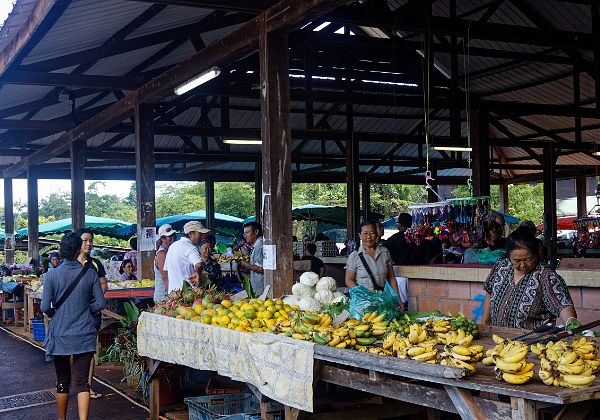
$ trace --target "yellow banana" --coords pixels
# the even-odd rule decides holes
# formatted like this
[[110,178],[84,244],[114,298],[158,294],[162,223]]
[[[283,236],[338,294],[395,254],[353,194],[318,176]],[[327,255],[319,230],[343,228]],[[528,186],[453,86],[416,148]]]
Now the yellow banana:
[[385,334],[386,330],[384,329],[382,330],[378,329],[374,329],[371,331],[373,336],[381,336]]
[[557,368],[558,371],[564,375],[580,375],[586,369],[586,365],[580,364],[582,365],[564,364],[559,364]]
[[[457,342],[457,344],[467,347],[469,347],[470,346],[473,339],[473,337],[471,334],[467,334],[469,335],[465,335],[461,340],[460,338]],[[461,329],[460,331],[462,331]]]
[[464,356],[471,356],[472,354],[469,348],[462,346],[458,345],[454,345],[453,347],[452,345],[451,351],[456,354]]
[[540,365],[542,369],[549,371],[553,370],[556,365],[556,362],[552,362],[547,359],[542,357],[540,360]]
[[510,340],[506,339],[505,339],[495,334],[493,334],[492,338],[494,342],[494,343],[499,345],[502,344],[504,345]]
[[519,374],[523,374],[533,371],[535,365],[533,364],[535,363],[526,363],[524,367],[517,373]]
[[576,352],[574,351],[564,352],[563,354],[560,358],[559,363],[561,365],[567,365],[572,364],[576,360],[578,356]]
[[519,362],[507,362],[501,358],[497,358],[499,359],[496,359],[496,368],[501,370],[506,373],[514,373],[518,372],[525,366],[526,362],[523,360]]
[[533,371],[529,371],[529,372],[522,374],[503,373],[502,375],[502,379],[506,382],[512,384],[523,384],[529,381],[533,375]]
[[470,373],[475,373],[476,370],[474,365],[461,360],[455,359],[453,359],[452,362],[453,365],[458,368],[465,369]]
[[431,350],[433,351],[423,353],[419,355],[412,357],[413,360],[420,361],[427,361],[433,359],[437,357],[437,350]]
[[375,323],[381,322],[385,320],[386,316],[385,314],[381,314],[370,320],[370,322]]
[[423,329],[418,336],[417,341],[417,343],[419,343],[423,342],[427,340],[427,331]]
[[540,379],[544,381],[553,377],[552,373],[551,372],[540,368],[538,372]]
[[325,315],[322,320],[320,326],[323,327],[328,327],[332,322],[333,321],[330,315]]
[[514,351],[504,355],[503,360],[509,363],[516,362],[518,362],[525,359],[528,352],[528,351],[527,347],[524,347],[517,349]]
[[373,311],[375,312],[372,312],[367,320],[369,322],[373,322],[374,319],[378,316],[378,312],[377,311]]
[[355,332],[356,331],[365,331],[370,329],[371,327],[368,325],[364,324],[354,327]]
[[490,366],[495,365],[495,359],[492,357],[489,356],[484,358],[480,361],[486,366]]
[[416,346],[416,347],[409,348],[406,352],[408,356],[412,357],[420,355],[427,352],[427,349],[423,347]]
[[338,348],[342,348],[343,349],[347,347],[347,343],[344,341],[345,342],[341,342],[334,347]]
[[293,333],[291,337],[298,340],[306,340],[305,335],[298,333]]
[[549,347],[547,344],[546,349],[546,353],[547,357],[550,361],[554,361],[558,362],[560,358],[558,354],[556,352],[553,347]]
[[334,347],[338,345],[341,341],[341,337],[339,336],[334,336],[331,341],[329,341],[328,345]]
[[595,379],[595,375],[582,376],[584,375],[563,375],[563,379],[567,384],[577,386],[585,387],[589,386],[593,383]]

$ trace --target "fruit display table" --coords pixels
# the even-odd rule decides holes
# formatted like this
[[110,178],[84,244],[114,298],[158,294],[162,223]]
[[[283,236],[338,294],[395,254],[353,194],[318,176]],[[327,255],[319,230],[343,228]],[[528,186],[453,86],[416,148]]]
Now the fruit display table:
[[106,299],[121,299],[144,298],[152,298],[154,295],[154,287],[142,287],[140,288],[116,289],[110,289],[106,291],[104,295]]
[[30,320],[34,318],[34,307],[36,303],[40,303],[42,298],[42,293],[39,291],[34,291],[31,286],[27,285],[24,288],[24,297],[23,301],[24,311],[24,326],[27,333],[31,332]]
[[[261,403],[266,404],[270,398],[285,405],[286,419],[299,419],[304,411],[313,411],[312,388],[321,381],[405,402],[413,409],[419,406],[433,415],[438,410],[459,414],[463,419],[493,418],[498,419],[536,419],[538,410],[551,406],[562,406],[558,418],[572,418],[573,413],[583,414],[591,408],[591,401],[600,397],[600,384],[577,390],[548,386],[536,377],[525,385],[514,385],[496,379],[493,368],[479,363],[475,374],[467,377],[464,370],[453,367],[330,347],[264,333],[250,334],[144,312],[138,326],[138,352],[151,360],[151,365],[160,360],[205,370],[216,370],[222,375],[253,384],[262,395]],[[492,334],[496,333],[508,338],[518,335],[522,331],[507,329],[495,328],[482,331],[477,343],[488,349],[493,347]],[[150,399],[151,419],[158,418],[158,379],[153,379]],[[528,361],[536,363],[535,371],[539,371],[539,360],[530,354]],[[510,402],[499,401],[497,395],[504,395]]]

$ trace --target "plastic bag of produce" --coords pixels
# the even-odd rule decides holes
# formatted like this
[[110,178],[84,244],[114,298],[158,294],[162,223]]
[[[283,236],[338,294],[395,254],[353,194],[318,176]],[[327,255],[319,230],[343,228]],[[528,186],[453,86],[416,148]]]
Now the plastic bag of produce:
[[371,292],[363,286],[357,286],[350,289],[350,317],[357,319],[362,319],[365,313],[376,311],[380,314],[386,314],[386,319],[390,320],[399,316],[399,298],[395,292],[387,282],[383,292],[379,291]]

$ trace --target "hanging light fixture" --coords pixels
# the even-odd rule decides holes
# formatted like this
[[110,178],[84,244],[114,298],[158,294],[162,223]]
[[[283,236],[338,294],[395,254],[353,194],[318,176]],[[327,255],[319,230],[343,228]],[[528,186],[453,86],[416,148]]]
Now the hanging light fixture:
[[262,140],[260,139],[223,139],[223,143],[227,144],[248,145],[258,145],[262,144]]
[[215,66],[208,70],[198,75],[179,86],[174,89],[174,93],[179,96],[213,79],[219,75],[221,71],[219,67]]
[[470,152],[472,151],[472,147],[454,146],[432,146],[432,149],[439,151],[446,151],[465,152]]

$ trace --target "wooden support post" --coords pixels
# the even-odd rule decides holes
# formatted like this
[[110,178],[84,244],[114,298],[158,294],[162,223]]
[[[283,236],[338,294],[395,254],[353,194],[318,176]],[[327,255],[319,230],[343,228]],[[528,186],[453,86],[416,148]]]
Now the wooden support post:
[[579,66],[576,61],[573,66],[573,84],[574,100],[573,104],[575,111],[575,116],[574,120],[575,124],[575,143],[582,143],[582,128],[580,108],[581,106],[581,99],[580,76],[580,70]]
[[85,173],[85,141],[80,140],[70,143],[70,150],[71,160],[70,164],[71,174],[71,212],[72,230],[75,231],[85,227]]
[[215,234],[215,210],[214,187],[214,180],[206,180],[205,183],[205,196],[206,216],[206,220],[207,228],[211,230],[211,234]]
[[361,194],[362,202],[362,208],[363,220],[371,220],[371,185],[366,176],[362,186],[362,196]]
[[511,397],[512,417],[513,420],[537,420],[537,410],[535,401],[529,400],[522,398],[515,397]]
[[544,243],[550,256],[556,255],[557,231],[556,198],[556,175],[555,171],[556,161],[556,149],[552,146],[546,146],[544,149],[543,159],[544,201]]
[[457,411],[463,420],[476,420],[489,418],[479,407],[474,400],[470,391],[463,388],[459,388],[454,386],[446,385],[445,388]]
[[[158,420],[160,417],[160,385],[159,376],[155,374],[151,379],[150,384],[149,399],[150,397],[149,406],[149,420]],[[151,371],[157,363],[161,362],[147,358],[147,362]]]
[[[592,34],[595,41],[595,47],[593,51],[594,55],[594,79],[596,80],[595,87],[595,97],[598,98],[600,97],[600,6],[596,3],[592,3],[590,6],[591,10],[592,24]],[[596,117],[600,117],[600,101],[596,101]]]
[[[451,73],[450,86],[451,98],[458,98],[461,94],[459,88],[458,52],[457,36],[450,36],[451,58],[451,63],[450,67]],[[461,112],[456,103],[450,105],[450,136],[453,142],[459,142],[461,137]],[[456,0],[449,0],[449,14],[451,18],[456,18]]]
[[[291,151],[289,70],[288,37],[287,33],[267,31],[267,15],[263,12],[260,19],[259,53],[261,88],[261,124],[262,146],[262,218],[265,253],[274,259],[270,267],[263,267],[265,285],[271,285],[271,295],[277,297],[290,293],[293,282],[291,222]],[[272,252],[268,252],[266,247],[272,247]]]
[[255,208],[256,222],[262,223],[262,184],[263,180],[262,173],[262,160],[258,159],[255,164]]
[[[135,132],[136,181],[137,203],[138,244],[141,244],[147,228],[155,228],[156,223],[155,202],[155,168],[154,145],[153,105],[146,103],[136,103],[134,112]],[[142,249],[138,245],[138,257],[137,274],[138,278],[152,279],[154,275],[154,260],[155,250]]]
[[579,176],[575,178],[576,193],[577,201],[577,215],[579,218],[587,216],[587,178],[584,176]]
[[353,111],[352,104],[346,104],[347,116],[347,130],[348,140],[346,143],[346,173],[347,195],[347,235],[348,239],[352,239],[358,243],[358,238],[360,219],[360,202],[359,179],[359,145],[358,140],[354,138],[353,131]]
[[35,268],[38,266],[39,256],[39,219],[38,196],[38,180],[37,175],[35,172],[35,168],[28,167],[27,172],[27,185],[28,207],[28,257],[32,258],[32,262]]
[[12,236],[14,232],[13,188],[12,178],[4,178],[4,207],[5,229],[5,233],[6,237],[11,237],[12,244],[5,244],[5,256],[6,264],[10,265],[14,263],[14,251],[16,245]]
[[483,110],[473,110],[470,116],[471,129],[472,163],[472,167],[473,173],[472,177],[473,183],[473,196],[490,196],[490,159],[489,136],[489,117],[487,111]]

